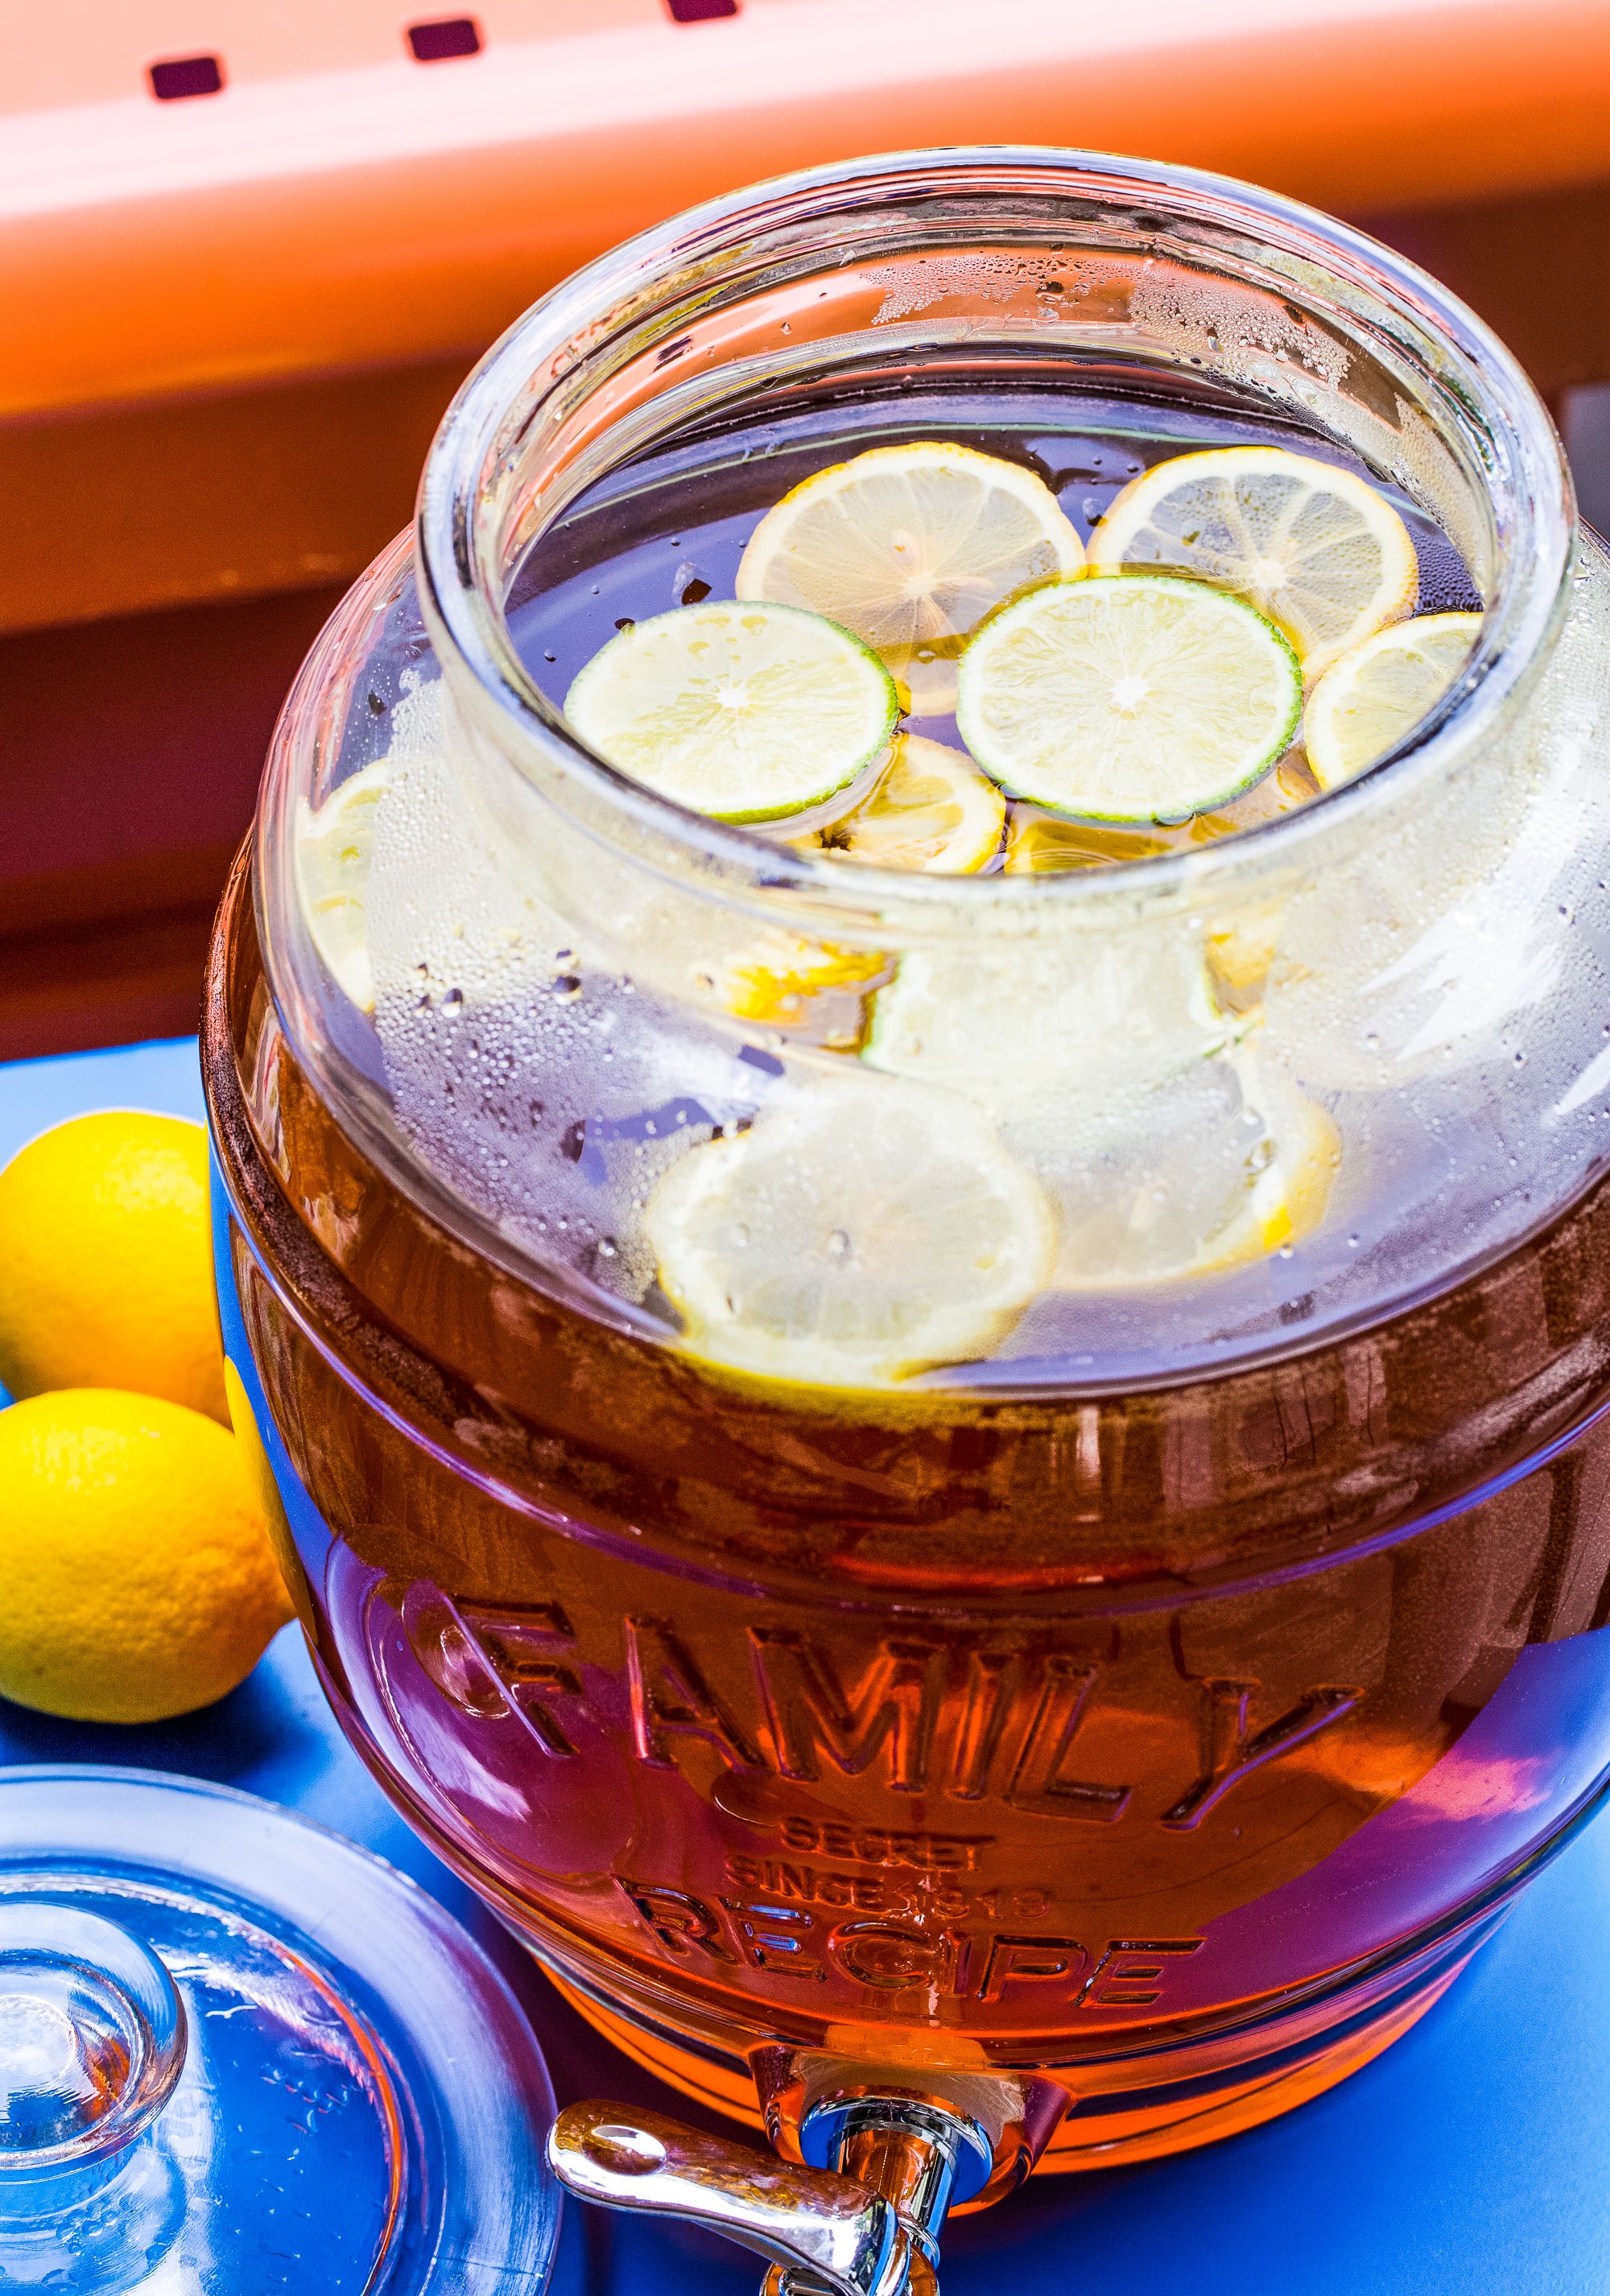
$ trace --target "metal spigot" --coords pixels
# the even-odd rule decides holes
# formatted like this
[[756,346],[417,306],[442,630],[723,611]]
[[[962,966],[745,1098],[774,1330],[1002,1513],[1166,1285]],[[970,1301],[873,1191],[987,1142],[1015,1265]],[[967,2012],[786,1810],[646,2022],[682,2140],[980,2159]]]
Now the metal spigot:
[[568,2107],[549,2134],[548,2158],[563,2185],[583,2199],[618,2208],[655,2211],[702,2225],[769,2260],[761,2296],[933,2296],[939,2232],[950,2204],[979,2192],[991,2174],[993,2151],[984,2129],[957,2113],[910,2097],[867,2095],[823,2102],[809,2115],[800,2132],[803,2149],[826,2165],[797,2165],[649,2112],[596,2100]]

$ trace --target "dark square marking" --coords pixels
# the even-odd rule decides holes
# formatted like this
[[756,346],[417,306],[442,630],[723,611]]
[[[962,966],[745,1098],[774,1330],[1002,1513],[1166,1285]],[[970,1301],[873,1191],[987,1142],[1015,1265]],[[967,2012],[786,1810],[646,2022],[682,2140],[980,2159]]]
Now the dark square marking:
[[481,29],[474,19],[461,17],[418,23],[407,27],[407,38],[415,60],[425,63],[478,54],[483,45]]
[[153,94],[159,101],[172,101],[219,94],[225,84],[220,58],[211,53],[158,62],[148,68],[148,79]]

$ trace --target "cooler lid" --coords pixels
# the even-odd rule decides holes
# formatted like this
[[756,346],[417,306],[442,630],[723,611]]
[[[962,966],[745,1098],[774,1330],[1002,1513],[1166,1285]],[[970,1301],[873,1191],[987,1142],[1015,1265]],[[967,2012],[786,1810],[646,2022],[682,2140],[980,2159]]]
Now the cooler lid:
[[523,2296],[546,2285],[558,2234],[560,2197],[543,2155],[554,2101],[540,2051],[510,1990],[472,1939],[416,1885],[345,1841],[259,1800],[209,1784],[126,1769],[65,1767],[21,1768],[0,1775],[0,2286],[186,2296],[265,2296],[317,2288],[323,2296]]

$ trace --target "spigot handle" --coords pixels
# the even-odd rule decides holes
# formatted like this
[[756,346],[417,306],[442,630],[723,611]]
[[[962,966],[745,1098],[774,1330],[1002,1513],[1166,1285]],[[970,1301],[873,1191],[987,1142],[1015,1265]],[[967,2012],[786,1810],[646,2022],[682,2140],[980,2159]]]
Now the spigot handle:
[[775,2156],[696,2131],[669,2118],[618,2103],[592,2101],[565,2108],[550,2132],[547,2158],[562,2185],[582,2199],[615,2208],[648,2210],[684,2218],[724,2235],[775,2264],[801,2269],[836,2296],[898,2296],[908,2283],[908,2239],[891,2204],[848,2177],[781,2161]]

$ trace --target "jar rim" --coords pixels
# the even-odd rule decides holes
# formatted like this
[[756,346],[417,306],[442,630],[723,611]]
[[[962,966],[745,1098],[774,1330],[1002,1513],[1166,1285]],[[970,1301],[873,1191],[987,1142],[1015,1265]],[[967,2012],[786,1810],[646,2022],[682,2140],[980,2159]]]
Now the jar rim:
[[[982,900],[995,919],[1047,922],[1049,911],[1198,896],[1250,865],[1302,865],[1319,840],[1368,821],[1384,790],[1409,774],[1437,780],[1483,739],[1557,627],[1571,559],[1574,510],[1569,474],[1548,411],[1516,359],[1474,314],[1419,267],[1354,228],[1277,193],[1203,170],[1055,147],[976,145],[876,155],[791,173],[695,206],[584,266],[521,316],[466,380],[440,425],[423,477],[415,529],[420,591],[428,625],[459,696],[489,709],[500,746],[533,750],[638,839],[719,874],[732,891],[875,915],[883,930],[902,915],[920,932]],[[484,513],[491,471],[535,419],[532,377],[560,381],[607,316],[654,278],[756,240],[836,196],[847,210],[924,189],[1045,193],[1154,208],[1179,223],[1237,228],[1277,262],[1322,274],[1442,355],[1450,392],[1479,420],[1494,457],[1487,488],[1507,521],[1476,644],[1463,671],[1431,716],[1364,775],[1305,806],[1199,848],[1073,872],[956,879],[857,867],[853,890],[842,864],[694,812],[627,776],[585,746],[525,669],[508,630]]]

